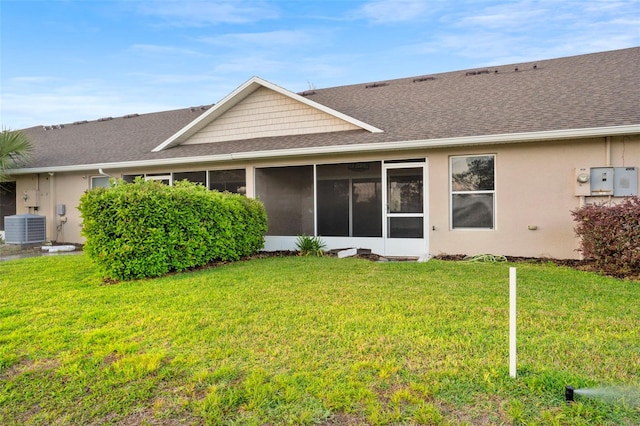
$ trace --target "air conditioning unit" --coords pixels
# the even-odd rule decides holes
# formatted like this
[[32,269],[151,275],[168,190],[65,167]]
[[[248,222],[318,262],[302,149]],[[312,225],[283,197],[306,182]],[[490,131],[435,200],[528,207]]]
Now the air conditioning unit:
[[32,244],[46,242],[46,217],[30,214],[19,214],[21,215],[6,216],[4,221],[5,227],[5,242],[9,244]]

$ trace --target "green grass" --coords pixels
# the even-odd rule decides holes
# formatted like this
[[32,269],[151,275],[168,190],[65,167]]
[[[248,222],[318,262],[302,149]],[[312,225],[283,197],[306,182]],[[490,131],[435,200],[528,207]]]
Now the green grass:
[[[365,260],[306,257],[265,258],[156,279],[104,285],[85,256],[58,256],[0,262],[0,424],[421,424],[542,424],[547,425],[640,424],[640,403],[637,394],[640,371],[640,283],[613,279],[557,266],[518,264],[518,378],[508,375],[508,267],[514,265],[458,262],[374,263]],[[620,397],[598,398],[577,397],[573,405],[564,402],[564,386],[618,388]]]

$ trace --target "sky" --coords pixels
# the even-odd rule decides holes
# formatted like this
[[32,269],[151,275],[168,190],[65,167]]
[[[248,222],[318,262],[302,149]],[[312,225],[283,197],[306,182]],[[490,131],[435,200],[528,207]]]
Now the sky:
[[0,126],[9,130],[168,110],[216,103],[255,75],[294,92],[482,67],[511,64],[640,46],[640,0],[510,0],[319,0],[154,0],[60,0],[56,1],[0,0]]

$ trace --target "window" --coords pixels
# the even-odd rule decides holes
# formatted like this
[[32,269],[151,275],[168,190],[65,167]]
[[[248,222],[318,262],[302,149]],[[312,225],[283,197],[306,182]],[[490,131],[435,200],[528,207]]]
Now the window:
[[111,186],[111,184],[109,181],[110,177],[108,176],[92,176],[91,179],[91,189],[96,188],[107,188]]
[[142,174],[136,174],[132,175],[123,175],[122,178],[125,182],[129,183],[133,183],[136,178],[139,177],[143,178],[144,180],[144,175]]
[[104,187],[108,188],[110,185],[110,178],[106,176],[99,176],[95,177],[91,177],[91,187],[92,189],[98,187]]
[[233,170],[225,170],[209,171],[209,190],[216,190],[222,192],[226,191],[234,193],[246,194],[246,174],[245,169],[237,169]]
[[0,230],[4,230],[4,218],[7,216],[16,215],[16,199],[17,195],[16,188],[16,181],[11,181],[9,182],[4,182],[0,183]]
[[206,171],[191,171],[189,172],[173,172],[173,183],[178,182],[184,180],[194,183],[198,183],[206,186]]
[[451,215],[451,228],[456,229],[464,228],[477,229],[494,229],[495,207],[495,155],[477,155],[473,156],[450,157]]

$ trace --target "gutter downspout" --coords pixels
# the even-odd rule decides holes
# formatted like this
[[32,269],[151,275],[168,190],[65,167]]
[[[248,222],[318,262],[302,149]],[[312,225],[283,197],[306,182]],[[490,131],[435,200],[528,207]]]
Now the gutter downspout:
[[[57,219],[55,206],[56,204],[56,191],[54,178],[55,174],[54,172],[48,172],[49,178],[49,207],[48,212],[51,216],[50,222],[52,226],[50,231],[51,235],[50,241],[56,242],[58,238],[59,229],[55,219]],[[55,229],[55,238],[53,233]],[[47,215],[45,212],[45,216]]]
[[[612,165],[611,161],[612,155],[612,149],[611,136],[605,136],[605,166],[607,167],[611,167]],[[608,205],[610,206],[612,202],[612,197],[610,194],[608,197]]]

